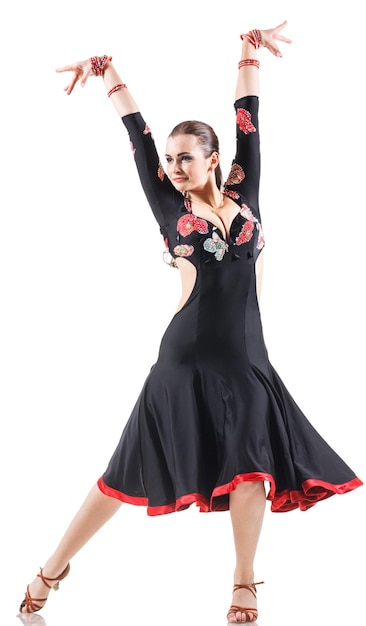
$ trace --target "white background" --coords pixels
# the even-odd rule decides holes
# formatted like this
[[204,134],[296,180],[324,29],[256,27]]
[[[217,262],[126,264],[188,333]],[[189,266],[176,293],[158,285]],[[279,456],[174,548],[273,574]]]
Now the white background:
[[[266,240],[262,314],[266,342],[271,361],[310,421],[363,481],[366,475],[363,428],[365,415],[364,194],[364,49],[360,2],[346,2],[214,2],[206,0],[118,2],[21,0],[2,7],[0,27],[1,62],[0,311],[1,511],[0,626],[19,624],[16,614],[26,586],[53,549],[90,488],[104,470],[158,350],[161,336],[176,308],[180,288],[178,272],[162,263],[163,242],[138,182],[125,129],[106,96],[102,81],[94,78],[68,98],[63,91],[69,76],[56,74],[54,68],[94,55],[109,54],[138,102],[163,156],[166,136],[177,122],[193,117],[211,123],[220,137],[223,172],[227,174],[234,150],[233,102],[241,33],[253,28],[268,28],[288,19],[285,34],[293,39],[292,46],[282,45],[282,60],[260,50],[261,103],[260,108],[262,163],[261,208]],[[230,603],[234,558],[229,514],[199,515],[195,507],[179,514],[148,518],[145,509],[126,505],[72,561],[72,572],[41,613],[27,623],[52,625],[107,624],[223,624]],[[259,589],[260,626],[357,623],[364,619],[363,577],[358,568],[365,561],[365,492],[364,487],[344,496],[335,496],[305,513],[272,514],[268,508],[257,560],[257,577],[267,583]]]

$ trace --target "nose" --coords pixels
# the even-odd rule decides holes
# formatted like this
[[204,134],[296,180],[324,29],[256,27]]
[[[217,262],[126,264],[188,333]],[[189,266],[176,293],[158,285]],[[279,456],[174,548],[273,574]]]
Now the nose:
[[173,164],[173,172],[176,173],[181,173],[182,171],[181,167],[181,163],[180,163],[179,159],[175,159],[174,163]]

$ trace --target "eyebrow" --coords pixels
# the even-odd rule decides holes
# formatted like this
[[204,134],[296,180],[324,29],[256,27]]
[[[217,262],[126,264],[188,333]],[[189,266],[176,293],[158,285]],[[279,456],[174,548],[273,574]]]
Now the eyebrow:
[[[177,154],[178,157],[185,155],[191,155],[192,153],[187,151],[186,152],[182,152]],[[172,155],[166,154],[165,153],[165,157],[168,157]]]

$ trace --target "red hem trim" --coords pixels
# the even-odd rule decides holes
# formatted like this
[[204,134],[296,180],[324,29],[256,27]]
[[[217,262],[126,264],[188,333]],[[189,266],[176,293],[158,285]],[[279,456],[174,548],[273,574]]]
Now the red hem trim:
[[223,485],[216,487],[213,491],[211,498],[210,505],[212,510],[214,498],[219,496],[226,495],[234,491],[238,484],[242,482],[254,482],[258,481],[262,482],[267,481],[270,483],[270,490],[267,498],[272,500],[275,496],[275,482],[272,475],[266,473],[258,472],[253,472],[249,473],[236,475],[232,481]]
[[313,506],[318,502],[337,494],[342,495],[364,484],[361,480],[356,477],[354,479],[342,484],[333,484],[323,481],[315,479],[307,479],[302,485],[302,491],[298,490],[290,491],[286,490],[276,495],[272,502],[271,509],[274,512],[286,512],[298,508],[303,511],[307,510]]
[[130,496],[106,485],[102,477],[97,482],[99,489],[106,495],[120,500],[125,503],[140,506],[146,506],[148,516],[156,516],[181,511],[194,504],[198,506],[201,512],[229,511],[229,503],[215,503],[215,498],[230,494],[242,482],[267,481],[271,485],[266,499],[272,502],[271,507],[271,512],[286,512],[298,508],[302,511],[308,510],[318,502],[337,494],[343,494],[363,485],[362,481],[356,477],[350,481],[342,484],[333,484],[315,479],[309,479],[303,482],[302,490],[286,490],[277,494],[275,481],[272,475],[260,472],[253,472],[245,474],[236,475],[231,482],[216,487],[213,492],[209,503],[202,494],[196,493],[185,495],[179,498],[174,502],[167,505],[155,506],[149,506],[148,498],[139,496]]
[[200,512],[209,512],[210,510],[207,500],[201,494],[197,493],[186,495],[178,498],[176,502],[167,505],[155,506],[149,506],[148,502],[148,498],[136,496],[130,496],[106,485],[102,477],[97,482],[98,487],[105,495],[116,498],[126,503],[141,506],[146,506],[148,515],[153,516],[175,512],[184,510],[193,504],[195,504],[200,507]]
[[106,495],[120,500],[123,502],[139,506],[148,506],[148,499],[143,497],[138,497],[130,496],[119,491],[113,488],[108,486],[104,481],[102,477],[97,481],[98,488]]

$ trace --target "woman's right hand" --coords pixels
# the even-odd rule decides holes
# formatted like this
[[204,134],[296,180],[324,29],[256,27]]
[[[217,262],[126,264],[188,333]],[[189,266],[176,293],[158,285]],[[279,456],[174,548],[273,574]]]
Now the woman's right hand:
[[276,42],[279,41],[286,43],[292,43],[292,40],[280,34],[280,32],[287,24],[286,20],[278,26],[274,28],[269,29],[261,30],[261,35],[262,41],[261,45],[269,49],[271,53],[278,57],[283,57],[278,47]]
[[81,87],[84,87],[88,79],[93,73],[92,65],[89,59],[79,62],[56,69],[56,72],[60,73],[63,72],[73,72],[74,74],[70,82],[64,89],[67,95],[70,95],[79,79]]

